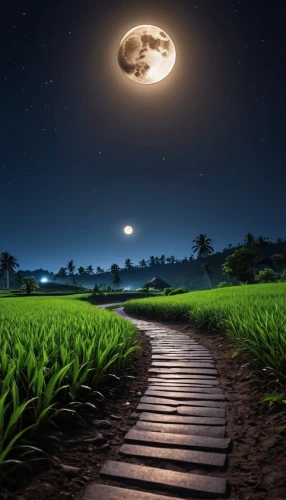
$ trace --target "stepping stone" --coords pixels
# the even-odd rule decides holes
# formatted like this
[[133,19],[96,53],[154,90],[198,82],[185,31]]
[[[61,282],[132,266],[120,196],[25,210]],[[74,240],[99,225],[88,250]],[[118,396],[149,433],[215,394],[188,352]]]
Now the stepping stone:
[[209,355],[208,351],[203,351],[195,349],[166,349],[160,348],[162,349],[152,349],[152,354],[155,355],[159,355],[157,354],[164,355]]
[[[185,392],[185,393],[190,394],[191,392],[196,393],[213,395],[215,394],[222,395],[224,394],[222,390],[223,389],[210,387],[211,388],[205,387],[199,387],[191,385],[179,386],[178,385],[162,384],[151,383],[147,391],[151,390],[152,391],[156,391],[165,392],[172,391],[172,393],[180,393],[177,395],[180,395]],[[147,396],[147,392],[145,393]],[[176,396],[171,396],[174,397]]]
[[195,406],[191,407],[185,406],[180,406],[178,407],[161,404],[155,404],[139,403],[135,411],[141,411],[162,413],[184,415],[214,417],[222,418],[225,417],[225,409],[221,408],[214,408],[199,406],[201,407]]
[[[155,381],[157,382],[150,382],[149,387],[149,389],[156,390],[167,390],[174,391],[178,390],[182,392],[200,392],[200,389],[205,389],[207,390],[202,392],[208,393],[207,389],[216,389],[212,392],[217,393],[222,393],[223,395],[222,389],[221,389],[217,386],[215,386],[207,384],[202,384],[190,383],[178,381],[178,384],[162,382],[164,383],[159,382]],[[193,389],[198,389],[194,391],[193,390]],[[208,392],[211,393],[212,391]]]
[[170,377],[164,377],[159,375],[159,376],[150,377],[148,378],[148,382],[153,382],[163,384],[175,385],[176,386],[179,384],[185,385],[208,386],[219,386],[219,380],[215,378],[211,378],[211,380],[209,377],[200,379],[190,376]]
[[150,368],[154,367],[179,368],[208,368],[212,369],[214,368],[214,364],[209,362],[193,361],[176,361],[169,360],[165,361],[153,361]]
[[148,372],[166,374],[166,373],[175,374],[196,374],[201,375],[199,374],[212,375],[217,375],[217,372],[218,373],[216,369],[204,368],[179,368],[181,367],[174,368],[170,368],[152,367],[148,369]]
[[224,408],[194,407],[184,406],[180,406],[182,407],[177,407],[177,413],[183,415],[199,415],[213,417],[225,417],[225,410]]
[[153,346],[152,349],[155,353],[156,351],[175,352],[183,351],[187,352],[191,351],[194,352],[203,352],[208,353],[210,352],[206,349],[199,346],[190,346],[186,345],[176,346],[162,346],[161,344],[157,346]]
[[178,406],[182,405],[186,406],[190,406],[214,408],[226,408],[226,402],[216,401],[206,401],[198,399],[186,400],[177,400],[161,397],[154,397],[145,395],[140,400],[141,403],[150,404],[160,404],[170,406]]
[[165,352],[161,351],[157,351],[159,352],[152,351],[152,357],[157,356],[161,356],[165,358],[178,359],[179,355],[181,357],[195,357],[196,359],[201,357],[209,359],[213,362],[213,358],[209,355],[204,353],[197,353],[193,351],[181,351],[173,352],[167,351]]
[[224,394],[211,394],[201,393],[200,390],[191,392],[184,392],[174,391],[170,390],[169,392],[165,391],[155,390],[149,387],[147,391],[145,392],[145,396],[159,397],[175,399],[180,399],[193,400],[191,399],[200,400],[226,401]]
[[188,352],[171,353],[167,352],[168,353],[158,353],[152,354],[152,358],[157,357],[163,358],[166,359],[176,359],[178,356],[186,358],[204,358],[213,360],[212,356],[210,354],[202,353],[204,354]]
[[138,430],[134,428],[129,431],[126,435],[124,439],[127,441],[136,441],[152,444],[164,444],[170,446],[179,446],[203,449],[228,450],[230,443],[230,439],[224,438],[220,438],[208,437],[192,435],[186,435],[167,433],[163,433],[150,431]]
[[152,413],[144,412],[140,414],[139,421],[154,422],[162,423],[167,424],[185,424],[183,425],[190,424],[198,424],[202,426],[225,426],[226,422],[225,418],[207,417],[199,416],[186,416],[172,415],[168,415],[157,413]]
[[149,404],[139,403],[136,408],[136,411],[141,411],[167,413],[177,413],[177,409],[174,407],[163,405],[153,405]]
[[198,342],[193,341],[183,338],[178,339],[178,338],[171,339],[167,337],[159,337],[161,338],[152,339],[152,337],[150,341],[152,345],[165,345],[167,346],[172,345],[185,346],[183,345],[194,346],[199,346]]
[[194,374],[190,375],[186,374],[178,374],[160,373],[160,372],[156,375],[151,376],[152,378],[156,377],[159,380],[165,380],[177,382],[178,379],[183,380],[187,380],[187,381],[191,380],[196,381],[205,381],[205,383],[213,383],[217,382],[218,385],[219,383],[218,379],[216,376],[198,375]]
[[145,488],[159,488],[164,491],[170,492],[175,491],[186,495],[190,495],[198,493],[202,495],[210,494],[217,495],[224,495],[226,492],[227,483],[225,479],[216,477],[186,473],[138,465],[127,463],[122,463],[114,461],[108,461],[100,471],[100,475],[117,480],[117,481],[124,480]]
[[225,426],[213,426],[197,425],[169,423],[153,422],[138,420],[134,428],[136,430],[143,430],[148,431],[168,433],[177,434],[187,434],[223,438],[225,435]]
[[124,444],[119,450],[123,455],[151,458],[163,459],[207,466],[223,467],[225,463],[226,458],[225,454],[197,451],[193,450],[171,449],[165,448],[136,445]]
[[[106,485],[102,485],[94,482],[90,482],[87,487],[84,495],[83,500],[148,500],[166,500],[165,496],[143,492],[138,490],[127,489],[123,488]],[[182,500],[176,497],[172,497],[168,496],[167,499],[168,500]]]

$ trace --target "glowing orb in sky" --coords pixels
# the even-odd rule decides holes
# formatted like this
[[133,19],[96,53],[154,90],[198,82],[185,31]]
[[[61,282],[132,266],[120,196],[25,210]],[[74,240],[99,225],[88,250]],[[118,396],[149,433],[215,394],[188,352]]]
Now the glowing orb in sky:
[[133,228],[130,226],[126,226],[124,229],[124,233],[129,235],[130,234],[133,232]]
[[174,45],[168,34],[156,26],[148,25],[142,25],[134,28],[125,34],[120,43],[118,53],[118,60],[120,67],[126,76],[135,82],[143,84],[151,84],[156,83],[164,79],[171,71],[175,63],[176,53]]
[[44,277],[44,278],[41,279],[41,283],[47,283],[48,281],[48,279]]

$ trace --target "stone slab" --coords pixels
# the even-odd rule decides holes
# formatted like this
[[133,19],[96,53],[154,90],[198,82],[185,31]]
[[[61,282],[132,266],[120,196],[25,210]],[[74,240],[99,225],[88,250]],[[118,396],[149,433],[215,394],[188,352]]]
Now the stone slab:
[[[149,493],[142,491],[105,485],[102,485],[95,482],[92,482],[88,484],[84,494],[83,500],[166,500],[165,496]],[[168,500],[182,500],[177,497],[173,497],[168,496],[167,499]]]
[[208,368],[212,369],[214,368],[214,364],[207,361],[206,362],[193,360],[181,361],[166,360],[164,361],[153,361],[151,365],[151,368],[155,367],[178,368],[201,368],[208,369]]
[[164,377],[159,375],[157,376],[152,376],[148,378],[148,382],[153,382],[155,383],[177,385],[179,383],[183,385],[210,386],[219,386],[219,380],[215,378],[211,378],[211,380],[209,377],[200,379],[200,378],[190,376],[170,377]]
[[183,473],[175,471],[162,469],[127,463],[122,463],[114,461],[108,461],[103,467],[100,472],[101,476],[124,481],[124,480],[145,488],[159,488],[165,491],[175,491],[186,495],[197,494],[208,494],[223,495],[226,493],[227,483],[225,479],[216,477],[212,477],[188,473]]
[[158,390],[154,390],[153,388],[149,387],[145,394],[147,396],[163,397],[164,398],[179,399],[183,400],[184,399],[189,400],[193,399],[202,400],[225,401],[226,397],[222,394],[212,394],[208,393],[208,394],[200,392],[200,390],[191,392],[183,392],[168,390],[170,391],[160,391],[160,387]]
[[181,405],[186,406],[190,406],[214,408],[226,408],[226,403],[218,401],[206,401],[198,399],[187,400],[181,399],[182,400],[177,400],[161,397],[154,397],[145,395],[140,400],[141,403],[150,404],[160,404],[170,406],[176,406],[176,407]]
[[200,359],[213,360],[212,356],[207,354],[197,354],[191,353],[181,354],[183,353],[175,354],[171,354],[167,353],[163,354],[159,354],[152,354],[152,359],[157,359],[170,360],[174,360],[182,358],[185,359],[196,359],[194,360]]
[[152,458],[196,464],[206,466],[223,467],[225,463],[226,458],[225,454],[192,450],[175,449],[171,449],[159,447],[130,444],[124,444],[119,451],[124,455],[148,458]]
[[152,367],[148,369],[149,374],[150,373],[171,374],[187,374],[208,375],[212,375],[216,376],[218,373],[216,369],[206,368],[186,368],[176,367],[178,368],[173,367],[169,368],[157,367]]
[[178,407],[174,406],[170,406],[162,404],[155,404],[139,403],[136,409],[136,411],[152,412],[172,414],[197,416],[216,417],[222,418],[225,417],[225,409],[221,408],[214,408],[199,406],[194,406],[190,407],[186,406],[180,406]]
[[191,385],[173,385],[167,384],[163,385],[163,384],[150,383],[148,390],[166,392],[170,391],[175,392],[181,393],[185,392],[187,393],[191,392],[195,393],[212,394],[219,394],[223,395],[223,393],[222,389],[215,387],[204,387],[202,386],[198,387]]
[[144,412],[140,414],[138,422],[140,421],[164,423],[169,424],[177,424],[175,425],[184,424],[184,425],[191,424],[198,424],[202,426],[225,426],[226,422],[225,417],[215,417],[193,416],[168,415],[164,414]]
[[230,439],[226,438],[218,438],[193,435],[185,435],[170,433],[164,433],[142,430],[137,430],[133,427],[126,435],[124,439],[127,441],[131,441],[142,442],[152,444],[158,444],[172,446],[179,446],[191,448],[205,449],[228,450],[230,443]]
[[138,420],[134,428],[136,430],[143,430],[148,431],[168,433],[177,434],[186,434],[203,436],[216,437],[221,438],[225,437],[225,426],[212,426],[198,425],[169,423],[153,422]]
[[180,406],[182,407],[177,407],[177,413],[183,415],[197,415],[213,417],[225,417],[225,409],[223,408],[214,408],[204,407],[200,407]]
[[136,411],[158,412],[161,413],[172,413],[176,414],[178,412],[177,411],[176,407],[167,406],[162,404],[160,405],[154,405],[142,403],[139,403],[136,408]]
[[213,384],[217,379],[217,375],[211,375],[201,374],[203,375],[195,374],[184,374],[172,373],[160,370],[156,375],[158,378],[173,379],[173,380],[178,379],[198,380],[201,381],[205,380],[208,381],[212,381]]
[[152,346],[153,352],[159,351],[172,352],[177,352],[181,351],[188,352],[201,352],[208,353],[210,352],[206,349],[199,346],[189,346],[185,345],[179,346],[173,347],[175,346],[165,346],[159,345],[157,346]]

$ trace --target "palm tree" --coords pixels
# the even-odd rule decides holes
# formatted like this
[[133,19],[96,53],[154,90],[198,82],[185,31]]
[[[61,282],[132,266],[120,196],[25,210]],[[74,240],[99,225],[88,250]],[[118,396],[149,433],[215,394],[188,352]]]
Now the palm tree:
[[247,245],[252,246],[253,246],[255,242],[255,238],[249,231],[245,237],[244,241]]
[[83,266],[80,266],[78,269],[78,273],[79,275],[83,275],[85,272],[85,270]]
[[212,287],[210,279],[209,274],[211,274],[211,272],[209,268],[209,265],[207,263],[203,263],[201,266],[202,273],[200,274],[204,275],[205,279],[207,280],[209,284],[211,289],[212,289]]
[[66,268],[69,273],[69,275],[74,275],[76,268],[75,264],[74,266],[74,261],[72,260],[70,260],[67,265]]
[[158,257],[156,256],[154,260],[156,266],[157,265],[160,263],[160,262]]
[[14,272],[17,267],[19,267],[19,265],[16,258],[13,256],[7,251],[1,253],[0,260],[0,271],[6,271],[7,283],[7,289],[9,289],[9,276],[10,272]]
[[113,285],[117,287],[121,282],[122,284],[122,281],[120,277],[118,272],[117,271],[114,275],[113,280]]
[[212,246],[212,241],[211,239],[206,237],[206,234],[201,234],[192,241],[196,244],[191,248],[195,251],[193,252],[198,252],[198,256],[201,257],[206,257],[210,255],[214,252],[214,250]]
[[87,273],[90,275],[93,275],[94,274],[94,270],[92,266],[93,265],[89,265],[88,267],[87,265],[86,272]]
[[125,260],[125,269],[129,270],[133,267],[133,263],[131,262],[131,258],[130,260],[129,258]]
[[148,261],[150,267],[154,266],[155,264],[155,258],[154,256],[150,256],[149,260]]
[[166,258],[164,254],[163,253],[159,259],[160,264],[163,264],[163,266],[166,262]]
[[2,271],[0,271],[0,278],[1,288],[4,288],[4,275]]
[[169,259],[170,263],[171,264],[175,264],[176,259],[175,258],[172,254]]
[[118,273],[120,271],[120,267],[116,264],[112,264],[110,268],[110,272],[113,273]]
[[143,260],[139,261],[139,266],[142,268],[146,268],[147,267],[147,263],[146,263],[145,259],[141,259]]
[[64,279],[67,275],[67,271],[65,267],[61,267],[56,276],[62,278],[63,281]]
[[103,269],[99,266],[97,266],[96,270],[96,274],[99,274],[104,273],[104,269]]

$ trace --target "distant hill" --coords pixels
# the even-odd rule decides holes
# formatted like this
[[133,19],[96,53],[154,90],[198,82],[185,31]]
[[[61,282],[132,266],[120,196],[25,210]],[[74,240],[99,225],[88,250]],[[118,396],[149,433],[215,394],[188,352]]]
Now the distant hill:
[[[216,287],[219,282],[223,281],[227,281],[227,276],[223,274],[221,267],[227,256],[232,254],[239,246],[227,249],[222,252],[217,252],[210,256],[205,258],[198,258],[191,261],[183,262],[179,262],[172,264],[158,264],[151,267],[141,268],[135,266],[128,270],[124,269],[119,272],[122,283],[120,287],[128,288],[135,290],[151,280],[155,277],[159,277],[171,284],[172,287],[184,287],[190,290],[201,290],[208,289],[209,286],[201,271],[201,265],[206,262],[210,270],[210,279],[213,287]],[[85,292],[80,286],[89,288],[93,288],[95,284],[100,285],[113,287],[112,278],[109,272],[105,272],[100,274],[89,275],[85,273],[81,276],[77,275],[73,276],[68,276],[63,280],[59,278],[55,281],[50,282],[45,284],[41,284],[41,289],[46,290],[50,287],[55,290],[58,285],[62,291],[64,286],[73,286],[76,294],[78,291]],[[255,269],[258,271],[266,267],[273,266],[270,257],[276,253],[281,253],[286,244],[286,241],[279,243],[269,243],[259,246],[254,247],[260,260],[265,259],[267,260]],[[51,280],[53,279],[49,272],[44,270],[37,270],[35,271],[24,271],[26,276],[33,275],[39,282],[44,276]],[[75,278],[77,285],[71,285]],[[113,261],[116,262],[116,254]],[[67,288],[68,292],[72,288]]]

